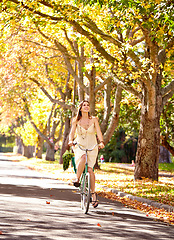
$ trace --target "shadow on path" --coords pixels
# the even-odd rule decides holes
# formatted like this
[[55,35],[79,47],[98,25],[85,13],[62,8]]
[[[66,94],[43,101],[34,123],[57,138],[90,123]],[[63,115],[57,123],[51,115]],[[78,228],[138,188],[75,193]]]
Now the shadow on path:
[[165,240],[174,239],[174,228],[161,223],[156,222],[135,210],[126,208],[120,203],[99,197],[100,204],[98,208],[94,209],[90,206],[89,214],[83,214],[80,208],[80,196],[78,192],[75,188],[67,184],[43,175],[19,165],[18,163],[4,161],[0,163],[0,229],[3,233],[0,237],[0,239],[19,240],[50,240],[81,239],[120,240]]

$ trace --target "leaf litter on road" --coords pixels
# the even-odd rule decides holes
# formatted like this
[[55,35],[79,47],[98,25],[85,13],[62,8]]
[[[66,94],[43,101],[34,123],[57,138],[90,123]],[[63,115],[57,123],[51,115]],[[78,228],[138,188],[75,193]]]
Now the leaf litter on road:
[[[140,211],[146,213],[146,216],[149,217],[153,218],[155,220],[159,220],[169,224],[174,224],[174,212],[169,212],[163,209],[160,209],[146,204],[138,201],[136,200],[132,200],[126,197],[120,197],[117,195],[111,192],[107,192],[106,190],[104,191],[98,191],[98,195],[102,197],[117,201],[121,202],[125,207],[127,207],[139,210]],[[113,213],[112,215],[114,216]]]

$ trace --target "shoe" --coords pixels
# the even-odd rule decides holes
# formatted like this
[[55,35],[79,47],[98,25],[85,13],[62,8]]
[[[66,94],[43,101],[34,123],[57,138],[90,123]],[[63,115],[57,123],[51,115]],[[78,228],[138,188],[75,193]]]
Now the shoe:
[[73,185],[76,187],[80,187],[80,183],[78,179],[74,179],[76,180],[73,180]]
[[92,200],[91,202],[93,207],[96,208],[98,205],[97,195],[94,191],[94,193],[91,193],[91,195],[95,194],[96,200],[94,201]]

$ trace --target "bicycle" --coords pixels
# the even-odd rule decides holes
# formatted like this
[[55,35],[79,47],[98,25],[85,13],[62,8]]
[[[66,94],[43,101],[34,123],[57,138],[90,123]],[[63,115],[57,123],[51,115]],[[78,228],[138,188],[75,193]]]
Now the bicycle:
[[[74,145],[77,145],[82,151],[86,151],[85,152],[86,157],[85,168],[81,176],[80,181],[80,185],[79,189],[81,196],[81,207],[86,215],[89,209],[89,205],[91,200],[91,190],[90,175],[88,171],[88,158],[87,153],[88,151],[92,151],[98,144],[96,144],[90,149],[86,149],[82,148],[79,144],[75,142]],[[77,171],[76,166],[74,161],[72,159],[72,163],[74,168],[75,174]]]

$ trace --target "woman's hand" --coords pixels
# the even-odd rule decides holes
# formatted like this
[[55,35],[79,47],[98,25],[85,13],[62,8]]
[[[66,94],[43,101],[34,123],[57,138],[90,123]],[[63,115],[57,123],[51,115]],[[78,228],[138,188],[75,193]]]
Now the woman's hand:
[[99,148],[102,149],[105,147],[104,142],[103,141],[99,143]]
[[75,145],[74,144],[73,141],[69,141],[68,145],[71,147]]

